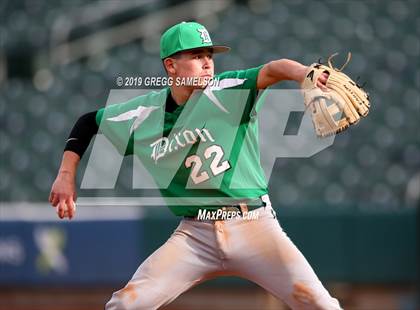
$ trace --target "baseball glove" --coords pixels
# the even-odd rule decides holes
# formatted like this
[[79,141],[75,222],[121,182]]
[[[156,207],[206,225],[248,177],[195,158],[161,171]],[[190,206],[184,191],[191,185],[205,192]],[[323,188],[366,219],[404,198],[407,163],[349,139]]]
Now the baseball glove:
[[[360,119],[368,114],[370,106],[369,95],[361,86],[341,71],[347,65],[351,58],[351,53],[348,53],[347,62],[339,69],[335,68],[331,63],[331,59],[338,54],[331,55],[328,59],[328,66],[318,63],[314,63],[309,67],[304,80],[301,85],[306,109],[310,110],[312,119],[317,136],[324,137],[332,135],[346,130],[349,126],[357,123]],[[322,91],[317,85],[318,77],[325,72],[329,74],[326,85],[329,91]]]

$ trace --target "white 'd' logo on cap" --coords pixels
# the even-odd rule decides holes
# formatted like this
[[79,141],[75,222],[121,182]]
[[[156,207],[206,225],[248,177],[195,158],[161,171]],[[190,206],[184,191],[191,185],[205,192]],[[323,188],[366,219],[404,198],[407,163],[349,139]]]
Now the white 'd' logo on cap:
[[200,32],[200,38],[202,39],[202,43],[212,43],[211,40],[210,36],[207,30],[203,28],[204,29],[197,29],[198,32]]

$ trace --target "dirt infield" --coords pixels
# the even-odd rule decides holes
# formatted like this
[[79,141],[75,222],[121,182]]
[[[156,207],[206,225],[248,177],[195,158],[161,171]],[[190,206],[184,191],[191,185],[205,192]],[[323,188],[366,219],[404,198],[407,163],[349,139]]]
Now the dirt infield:
[[[104,305],[111,295],[114,289],[109,287],[97,288],[88,287],[46,288],[39,287],[23,288],[1,287],[0,292],[0,310],[96,310],[103,309]],[[216,309],[221,310],[287,310],[286,306],[265,291],[257,287],[231,288],[218,288],[199,286],[182,295],[163,310],[212,310]],[[358,285],[336,284],[329,287],[331,293],[339,299],[346,310],[377,310],[418,309],[415,303],[415,287],[406,285],[402,286],[388,285]]]

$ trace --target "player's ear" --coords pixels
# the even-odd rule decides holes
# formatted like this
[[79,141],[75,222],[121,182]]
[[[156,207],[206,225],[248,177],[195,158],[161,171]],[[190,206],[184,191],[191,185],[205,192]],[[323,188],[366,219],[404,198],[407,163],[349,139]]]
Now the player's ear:
[[163,61],[167,72],[173,74],[177,73],[176,72],[176,64],[175,59],[171,58],[167,58]]

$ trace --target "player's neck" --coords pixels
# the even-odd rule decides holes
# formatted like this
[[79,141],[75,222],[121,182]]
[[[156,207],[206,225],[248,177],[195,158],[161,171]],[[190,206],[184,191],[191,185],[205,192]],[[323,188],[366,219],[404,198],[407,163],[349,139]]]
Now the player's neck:
[[173,86],[171,88],[171,94],[173,98],[177,105],[183,105],[187,102],[191,95],[193,91],[193,89],[185,87],[181,87]]

